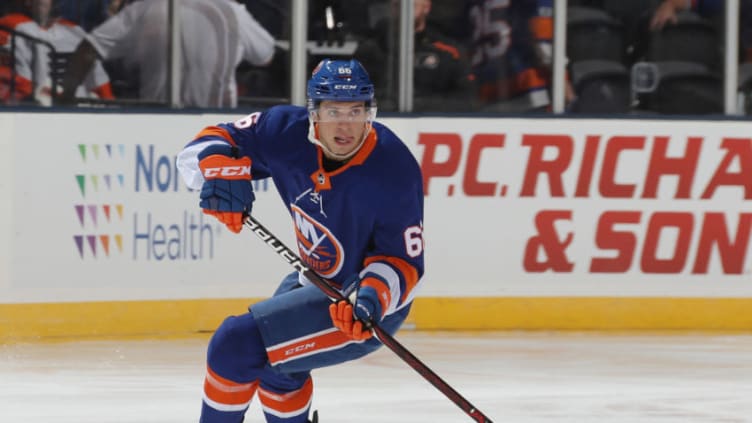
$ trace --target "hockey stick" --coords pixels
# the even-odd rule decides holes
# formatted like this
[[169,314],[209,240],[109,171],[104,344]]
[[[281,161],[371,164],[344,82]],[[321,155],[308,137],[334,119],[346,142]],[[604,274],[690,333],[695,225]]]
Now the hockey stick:
[[[484,423],[492,423],[492,421],[466,399],[386,331],[382,329],[377,325],[373,325],[372,330],[379,341],[386,346],[452,401],[477,422]],[[252,216],[247,215],[244,223],[264,242],[293,267],[303,274],[307,279],[324,292],[327,296],[336,301],[347,300],[330,282],[324,279],[304,265],[297,255]]]

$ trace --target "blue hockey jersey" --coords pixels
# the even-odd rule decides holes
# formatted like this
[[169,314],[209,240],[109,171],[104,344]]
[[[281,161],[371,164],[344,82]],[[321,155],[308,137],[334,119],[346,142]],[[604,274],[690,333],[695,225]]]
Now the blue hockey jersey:
[[423,182],[420,168],[411,152],[395,134],[382,124],[375,122],[361,148],[346,164],[330,172],[324,169],[322,148],[308,141],[309,127],[308,112],[305,108],[292,106],[276,106],[262,113],[255,113],[235,122],[205,128],[178,156],[178,167],[188,186],[198,190],[204,180],[198,167],[198,153],[211,143],[229,143],[239,148],[241,154],[252,159],[251,173],[254,179],[271,178],[291,215],[301,259],[309,268],[345,290],[353,275],[370,273],[387,282],[391,292],[391,303],[385,313],[389,314],[411,303],[424,270],[422,226],[423,210]]
[[550,102],[548,93],[553,25],[552,13],[553,7],[553,0],[471,0],[467,2],[469,22],[472,32],[472,70],[479,88],[478,96],[483,110],[491,111],[496,109],[486,107],[495,103],[513,101],[517,110],[511,111],[526,111],[548,106]]

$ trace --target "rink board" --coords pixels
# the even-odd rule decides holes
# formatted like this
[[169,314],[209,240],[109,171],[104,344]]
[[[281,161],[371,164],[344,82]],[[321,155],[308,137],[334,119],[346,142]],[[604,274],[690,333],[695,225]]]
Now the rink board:
[[[423,169],[426,192],[424,228],[426,271],[409,325],[417,329],[613,329],[752,330],[752,255],[749,244],[752,225],[752,122],[712,121],[404,117],[383,119],[408,145]],[[174,169],[175,154],[204,126],[243,117],[204,114],[0,113],[0,197],[8,199],[0,207],[0,338],[172,334],[211,331],[225,315],[243,312],[248,303],[267,297],[290,268],[251,234],[234,235],[199,211],[196,194],[185,187]],[[289,245],[294,247],[291,221],[270,182],[256,181],[255,216]]]
[[[421,330],[555,330],[578,331],[691,331],[714,332],[749,332],[752,327],[751,300],[747,298],[619,298],[613,297],[591,298],[583,297],[453,298],[417,298],[404,329]],[[182,337],[213,332],[226,316],[240,314],[256,299],[197,300],[108,302],[21,304],[0,304],[0,342],[130,337],[147,338]]]

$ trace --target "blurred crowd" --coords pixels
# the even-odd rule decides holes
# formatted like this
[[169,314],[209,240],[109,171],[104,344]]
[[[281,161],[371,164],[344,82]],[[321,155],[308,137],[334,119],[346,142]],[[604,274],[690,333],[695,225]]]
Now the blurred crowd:
[[[169,0],[5,0],[0,7],[0,100],[1,104],[55,106],[91,105],[166,106],[171,101],[181,107],[224,108],[264,106],[289,102],[291,0],[180,0],[177,53],[170,50]],[[578,113],[723,113],[724,0],[569,0],[567,14],[565,100],[567,111]],[[414,0],[413,110],[419,112],[538,113],[552,111],[553,0]],[[313,0],[308,2],[308,68],[323,57],[338,58],[355,57],[365,65],[375,83],[380,110],[397,111],[399,83],[399,0]],[[751,0],[739,0],[739,98],[752,89],[752,49]],[[180,73],[180,86],[171,85],[170,72]],[[178,66],[170,61],[177,56]]]

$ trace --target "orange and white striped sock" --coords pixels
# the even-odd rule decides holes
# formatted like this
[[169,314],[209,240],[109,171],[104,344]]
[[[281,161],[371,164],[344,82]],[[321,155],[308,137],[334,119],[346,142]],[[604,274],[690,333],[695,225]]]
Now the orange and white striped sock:
[[204,395],[203,400],[208,406],[218,411],[225,412],[236,412],[245,411],[249,406],[258,387],[258,381],[243,383],[238,383],[222,377],[215,373],[211,368],[207,367],[207,372],[204,384]]
[[258,388],[259,396],[259,400],[261,404],[268,423],[303,423],[308,422],[308,415],[311,404],[313,392],[313,385],[312,378],[309,377],[300,389],[291,392],[281,393],[273,392],[262,387]]

